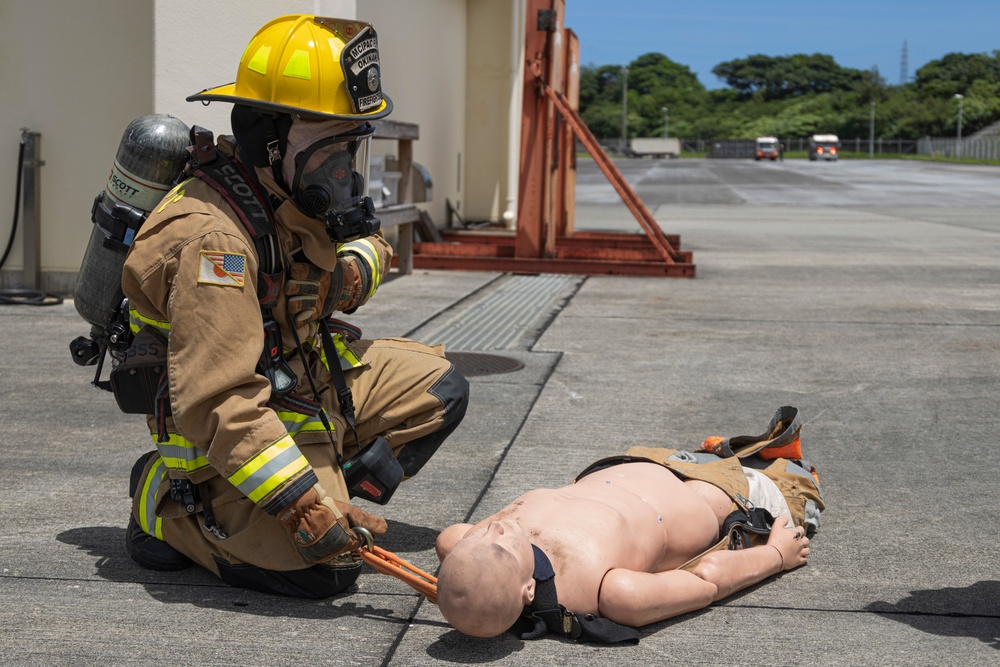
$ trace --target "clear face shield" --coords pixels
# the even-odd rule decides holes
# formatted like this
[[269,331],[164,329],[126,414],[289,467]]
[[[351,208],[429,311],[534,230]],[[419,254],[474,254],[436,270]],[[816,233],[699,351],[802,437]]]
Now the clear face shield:
[[[368,194],[368,181],[370,162],[370,142],[375,128],[367,123],[360,126],[348,125],[349,130],[328,135],[313,141],[294,154],[291,178],[286,177],[294,201],[302,212],[325,223],[328,235],[333,243],[343,243],[375,234],[381,223],[374,215],[374,205]],[[291,148],[295,129],[294,125],[289,137]]]

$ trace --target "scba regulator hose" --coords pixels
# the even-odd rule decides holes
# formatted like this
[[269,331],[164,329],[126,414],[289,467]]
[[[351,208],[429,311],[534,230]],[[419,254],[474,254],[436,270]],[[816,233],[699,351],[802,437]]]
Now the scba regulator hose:
[[[62,297],[36,290],[22,289],[1,289],[0,294],[0,305],[56,305],[64,302]],[[19,148],[17,173],[15,191],[15,205],[11,231],[7,245],[0,261],[0,270],[4,266],[12,248],[16,234],[20,207],[24,155],[25,149],[25,133],[22,132]]]

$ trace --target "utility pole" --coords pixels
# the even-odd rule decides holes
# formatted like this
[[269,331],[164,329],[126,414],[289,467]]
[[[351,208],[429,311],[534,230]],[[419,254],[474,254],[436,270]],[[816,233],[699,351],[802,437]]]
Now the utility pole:
[[900,85],[905,85],[909,81],[908,68],[908,50],[907,41],[904,40],[902,48],[900,78]]
[[622,125],[621,148],[623,154],[626,154],[628,146],[627,133],[627,91],[628,67],[621,67],[622,83]]
[[662,110],[664,114],[664,138],[668,137],[669,119],[669,107],[663,107]]
[[955,93],[955,98],[958,99],[958,110],[957,131],[956,154],[957,158],[961,159],[962,155],[962,113],[963,95]]
[[875,113],[876,102],[872,100],[871,104],[870,127],[869,150],[869,155],[872,159],[874,155],[874,135]]

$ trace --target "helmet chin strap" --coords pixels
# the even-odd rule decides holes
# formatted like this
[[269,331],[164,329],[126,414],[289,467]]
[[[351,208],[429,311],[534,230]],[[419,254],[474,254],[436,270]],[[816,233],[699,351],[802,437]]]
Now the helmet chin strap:
[[284,190],[294,195],[289,189],[286,183],[283,175],[281,149],[277,124],[273,115],[266,113],[261,113],[265,132],[265,145],[269,162],[273,176],[277,184]]

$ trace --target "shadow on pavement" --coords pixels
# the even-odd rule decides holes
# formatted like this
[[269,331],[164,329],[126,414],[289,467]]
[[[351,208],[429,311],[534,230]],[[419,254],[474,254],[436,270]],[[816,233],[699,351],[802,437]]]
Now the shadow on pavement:
[[881,614],[896,621],[907,624],[920,631],[941,636],[974,638],[1000,651],[1000,581],[981,581],[964,588],[944,588],[912,591],[907,597],[894,604],[882,601],[872,603],[866,607],[867,611]]
[[[463,664],[476,664],[502,660],[525,649],[526,643],[548,643],[561,642],[566,644],[577,645],[575,640],[549,633],[539,639],[526,642],[510,632],[494,638],[474,638],[449,628],[440,638],[429,645],[427,651],[429,657],[442,661]],[[702,609],[646,626],[640,629],[643,638],[658,633],[674,625],[708,613],[710,609]],[[612,644],[588,643],[588,647],[605,651],[613,651],[619,648],[626,652],[632,643]]]
[[[55,537],[62,543],[73,545],[95,557],[96,575],[108,581],[142,585],[153,599],[168,604],[190,604],[198,607],[266,616],[285,616],[320,620],[347,617],[365,618],[398,624],[421,624],[420,620],[401,618],[396,610],[348,601],[351,595],[358,592],[358,585],[352,586],[342,594],[323,600],[307,600],[266,594],[230,586],[198,566],[175,572],[158,572],[145,569],[133,562],[124,549],[125,529],[105,526],[75,528],[61,532]],[[379,541],[387,550],[405,551],[433,547],[436,531],[395,521],[388,521],[395,539]],[[379,576],[372,571],[362,575]],[[448,627],[440,623],[431,624]]]
[[428,646],[427,651],[428,656],[441,661],[463,664],[478,664],[499,661],[523,650],[525,642],[510,634],[504,634],[498,637],[485,639],[469,637],[454,630],[450,630]]

